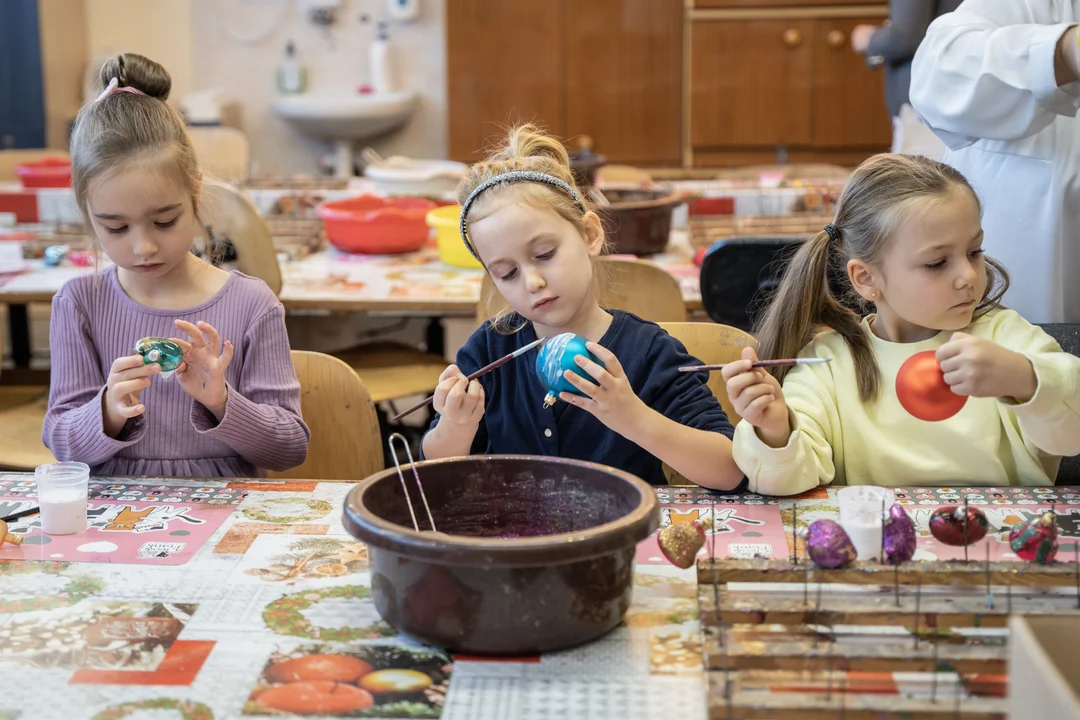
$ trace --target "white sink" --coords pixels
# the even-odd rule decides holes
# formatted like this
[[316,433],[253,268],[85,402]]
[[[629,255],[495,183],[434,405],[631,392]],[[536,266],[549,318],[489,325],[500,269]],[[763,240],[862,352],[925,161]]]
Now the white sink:
[[417,93],[407,91],[379,94],[361,94],[345,91],[336,94],[320,93],[280,96],[273,101],[273,109],[300,132],[313,137],[334,142],[336,157],[336,176],[349,178],[353,173],[353,142],[386,133],[402,125],[411,115],[417,104]]

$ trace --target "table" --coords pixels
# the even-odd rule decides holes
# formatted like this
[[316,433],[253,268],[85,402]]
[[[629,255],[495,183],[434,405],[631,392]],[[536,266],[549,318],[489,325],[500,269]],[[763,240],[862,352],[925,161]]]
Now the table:
[[[250,695],[266,681],[264,670],[270,660],[316,653],[362,655],[377,668],[383,663],[419,668],[437,683],[429,692],[411,696],[411,713],[384,717],[441,717],[450,720],[556,718],[601,720],[704,717],[704,681],[701,667],[694,571],[657,563],[638,565],[633,603],[622,626],[600,640],[572,650],[509,660],[451,657],[398,636],[380,621],[370,599],[365,547],[344,533],[340,510],[351,485],[296,482],[197,482],[153,478],[91,481],[130,512],[96,515],[97,526],[120,528],[106,538],[129,563],[138,551],[142,564],[65,561],[74,552],[108,560],[105,545],[73,552],[76,540],[58,552],[59,540],[43,545],[29,543],[0,552],[0,717],[41,720],[151,718],[148,708],[180,710],[174,717],[222,720],[260,711]],[[109,612],[134,624],[152,625],[167,640],[111,652],[86,649],[88,615],[99,625]],[[184,564],[158,564],[183,558],[156,558],[153,554],[192,552],[176,546],[197,540],[204,527],[190,522],[223,513],[227,516]],[[0,516],[12,507],[12,488],[32,488],[32,475],[0,475]],[[151,505],[172,507],[171,515],[145,511]],[[16,661],[14,648],[36,647]],[[191,505],[194,494],[216,505]],[[92,512],[106,499],[91,499]]]
[[[382,315],[443,317],[451,315],[475,316],[483,270],[458,268],[442,263],[435,247],[426,247],[418,252],[397,256],[352,255],[329,249],[281,265],[283,283],[279,298],[287,310],[308,310],[369,313]],[[28,367],[30,359],[29,325],[26,304],[51,302],[52,296],[70,279],[92,273],[94,269],[67,266],[48,268],[40,261],[27,261],[25,272],[0,275],[0,302],[8,305],[13,354],[16,368]],[[693,262],[685,231],[675,231],[669,252],[648,258],[678,279],[689,312],[701,309],[699,269]],[[428,348],[440,353],[437,330],[429,328]]]
[[[251,696],[268,686],[269,663],[313,654],[361,656],[378,668],[389,665],[421,670],[435,683],[399,709],[405,717],[440,717],[450,720],[587,720],[704,719],[705,695],[695,571],[675,568],[656,556],[655,536],[638,545],[634,597],[623,624],[605,637],[578,648],[531,657],[498,660],[448,655],[397,635],[380,621],[370,600],[366,548],[343,531],[340,511],[351,484],[289,481],[220,481],[131,478],[92,480],[91,516],[100,533],[38,544],[30,532],[21,547],[0,547],[0,718],[53,720],[155,718],[147,709],[178,709],[177,717],[205,720],[244,717],[262,712]],[[657,487],[662,525],[707,518],[715,531],[708,540],[717,557],[756,553],[784,557],[791,551],[792,507],[798,502],[799,527],[820,518],[836,518],[835,489],[818,489],[793,499],[713,493],[694,487]],[[994,527],[1007,527],[1056,503],[1063,542],[1080,534],[1080,488],[897,488],[896,498],[914,518],[920,538],[917,558],[950,558],[961,549],[937,545],[925,531],[928,516],[936,507],[968,501],[981,507]],[[84,630],[88,618],[116,626],[109,613],[144,629],[155,626],[159,641],[119,653],[86,647],[103,633]],[[34,484],[31,474],[0,474],[0,517],[26,505]],[[856,672],[861,685],[888,694],[925,691],[926,677]],[[1007,560],[1007,544],[999,542],[994,553]]]

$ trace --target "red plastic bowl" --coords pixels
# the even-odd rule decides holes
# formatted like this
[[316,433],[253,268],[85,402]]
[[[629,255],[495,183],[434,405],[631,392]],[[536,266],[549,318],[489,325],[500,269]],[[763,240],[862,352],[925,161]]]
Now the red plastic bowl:
[[426,221],[426,214],[436,206],[434,202],[421,198],[383,198],[372,195],[364,195],[359,197],[325,203],[317,208],[317,214],[323,220],[328,239],[332,245],[343,252],[369,254],[397,254],[417,251],[425,245],[429,231]]
[[15,170],[24,188],[60,188],[69,187],[71,183],[71,166],[70,162],[61,158],[46,158],[39,162],[29,163],[18,165]]

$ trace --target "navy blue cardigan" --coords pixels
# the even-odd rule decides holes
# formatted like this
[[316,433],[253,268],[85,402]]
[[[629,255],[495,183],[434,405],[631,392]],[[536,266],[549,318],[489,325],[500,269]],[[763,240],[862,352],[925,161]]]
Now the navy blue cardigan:
[[[559,401],[549,409],[542,408],[547,389],[534,370],[538,349],[534,349],[478,379],[485,392],[486,408],[472,447],[472,453],[525,454],[562,457],[602,463],[634,474],[652,484],[666,484],[661,462],[638,445],[609,429],[587,411]],[[623,311],[609,310],[614,319],[599,344],[612,352],[619,360],[635,392],[646,405],[674,421],[693,428],[715,432],[731,438],[735,430],[706,383],[706,375],[699,373],[679,373],[677,367],[698,363],[678,341],[655,324]],[[486,322],[470,338],[457,354],[457,366],[466,375],[537,339],[531,322],[513,335],[498,334]]]

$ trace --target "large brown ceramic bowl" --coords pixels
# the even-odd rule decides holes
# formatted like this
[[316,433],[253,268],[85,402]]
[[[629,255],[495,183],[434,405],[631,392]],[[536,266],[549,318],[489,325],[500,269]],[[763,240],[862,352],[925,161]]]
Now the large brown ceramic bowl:
[[393,627],[424,642],[458,652],[499,655],[531,654],[580,644],[615,628],[631,603],[634,547],[656,529],[660,515],[653,488],[634,476],[603,465],[558,458],[523,456],[475,456],[416,463],[438,532],[431,532],[413,480],[412,465],[402,468],[422,531],[414,531],[397,471],[390,469],[368,478],[352,490],[345,501],[343,523],[351,534],[368,544],[373,598],[380,615]]

